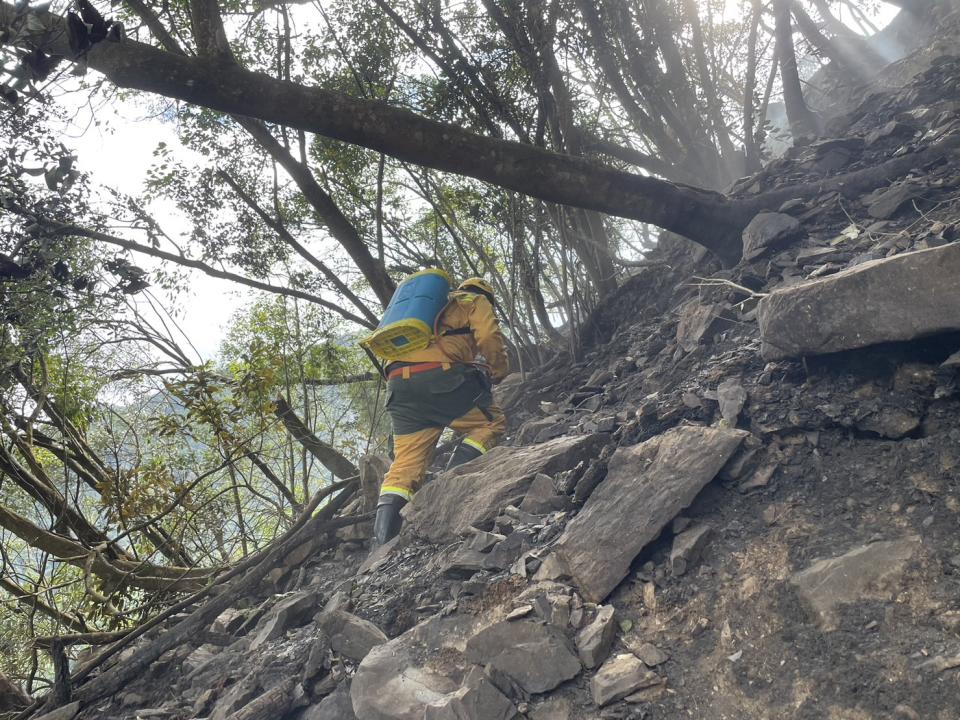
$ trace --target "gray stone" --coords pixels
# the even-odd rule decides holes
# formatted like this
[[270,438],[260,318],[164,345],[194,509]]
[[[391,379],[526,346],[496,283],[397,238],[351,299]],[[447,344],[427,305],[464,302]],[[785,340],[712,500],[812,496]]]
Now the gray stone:
[[[483,624],[482,620],[473,616],[452,615],[446,617],[434,616],[386,643],[373,648],[360,663],[352,683],[351,691],[354,713],[363,720],[423,720],[425,709],[428,705],[442,702],[446,696],[458,691],[469,667],[464,657],[467,642]],[[445,660],[441,663],[435,661],[441,657]]]
[[289,629],[303,625],[312,615],[318,602],[318,592],[314,590],[307,590],[282,600],[270,610],[267,614],[258,624],[256,633],[250,645],[250,650],[256,650],[264,644],[281,636]]
[[743,256],[745,260],[751,260],[761,255],[768,250],[788,240],[799,227],[800,223],[797,219],[782,213],[768,213],[761,213],[754,217],[744,230],[742,234]]
[[528,713],[530,720],[570,720],[572,716],[572,709],[569,701],[563,698],[552,698],[531,708]]
[[738,380],[731,378],[721,382],[717,389],[717,396],[722,418],[732,427],[736,426],[741,411],[748,397],[746,391]]
[[[577,407],[592,412],[597,411],[603,404],[603,396],[599,394],[595,394],[583,400]],[[543,437],[544,430],[539,437]]]
[[433,543],[452,542],[470,531],[470,527],[487,528],[491,526],[501,508],[524,496],[538,473],[552,474],[573,466],[583,458],[595,455],[604,441],[603,436],[592,435],[561,438],[530,447],[497,447],[476,460],[447,472],[420,490],[403,511],[412,531]]
[[490,551],[496,544],[506,539],[504,535],[473,529],[474,534],[464,543],[464,547],[483,553]]
[[486,555],[482,556],[484,569],[501,570],[508,568],[532,547],[532,533],[518,531],[511,534],[498,544]]
[[768,360],[848,350],[885,342],[910,340],[933,334],[960,330],[960,284],[955,279],[960,276],[960,244],[954,243],[942,247],[906,253],[890,258],[868,262],[836,275],[776,291],[761,300],[758,315],[763,357]]
[[361,662],[371,649],[388,641],[387,636],[378,628],[373,623],[341,610],[323,611],[317,618],[317,623],[329,638],[330,642],[330,648],[336,653],[356,662]]
[[960,351],[957,351],[950,356],[942,363],[942,367],[949,368],[960,367]]
[[519,372],[514,372],[503,379],[493,390],[494,402],[501,408],[508,409],[514,405],[523,395],[524,387],[523,378],[523,374]]
[[219,646],[206,643],[191,652],[182,663],[182,667],[185,674],[189,674],[201,667],[213,659],[220,649]]
[[596,668],[605,660],[610,651],[616,632],[616,625],[614,621],[615,612],[613,606],[608,605],[600,608],[595,619],[578,634],[576,642],[578,654],[584,666],[588,669]]
[[457,691],[427,706],[422,720],[512,720],[517,717],[517,710],[512,701],[501,692],[479,668],[473,668],[464,681],[464,686]]
[[680,347],[686,352],[693,352],[699,345],[701,339],[712,331],[722,312],[729,307],[724,304],[709,304],[703,305],[696,299],[692,299],[680,307],[678,311],[680,317],[676,332],[676,339]]
[[648,669],[644,663],[632,654],[624,654],[618,655],[606,662],[591,680],[590,684],[591,694],[596,705],[602,707],[610,703],[623,698],[639,690],[662,683],[660,676]]
[[516,439],[517,444],[522,445],[528,445],[536,442],[542,431],[554,428],[561,425],[561,417],[555,416],[541,418],[536,418],[529,420],[522,425],[517,432]]
[[211,630],[217,633],[232,634],[242,625],[246,618],[246,614],[242,611],[234,608],[228,608],[218,615],[211,626]]
[[210,716],[210,720],[227,720],[234,712],[247,705],[261,694],[262,689],[260,681],[253,675],[248,675],[235,682],[217,701]]
[[80,702],[72,702],[35,718],[33,720],[72,720],[78,713],[80,709]]
[[519,507],[523,511],[534,514],[548,514],[552,512],[567,510],[572,507],[572,501],[568,496],[557,494],[552,476],[540,472],[535,477]]
[[466,658],[477,664],[488,665],[508,677],[526,692],[531,694],[547,692],[578,675],[581,670],[581,664],[572,650],[565,635],[555,626],[521,620],[510,622],[500,622],[482,630],[468,641],[466,647]]
[[357,720],[353,710],[350,692],[350,681],[346,680],[340,683],[334,691],[328,695],[319,703],[305,708],[303,712],[297,716],[297,720]]
[[593,387],[600,387],[607,384],[614,378],[614,374],[609,370],[600,368],[594,372],[587,381],[586,385]]
[[911,183],[905,183],[892,187],[876,196],[870,204],[867,211],[871,217],[882,220],[893,216],[908,202],[921,194],[921,187]]
[[890,600],[892,591],[899,582],[907,563],[922,544],[918,536],[909,536],[898,540],[877,542],[858,547],[841,556],[817,561],[807,569],[795,574],[791,580],[801,597],[813,611],[822,629],[829,630],[836,628],[838,606],[865,600]]
[[712,480],[749,433],[730,429],[693,426],[680,426],[637,446],[619,448],[610,459],[606,478],[592,494],[580,514],[570,521],[555,547],[560,567],[565,568],[585,597],[594,602],[601,602],[627,574],[634,558],[682,510],[688,506],[703,487]]
[[668,654],[656,646],[649,642],[643,643],[638,643],[628,642],[627,645],[631,652],[648,666],[652,668],[660,665],[666,662],[669,658]]
[[916,415],[901,408],[893,407],[883,407],[876,411],[857,421],[856,426],[860,431],[873,432],[888,439],[899,439],[904,437],[920,427],[921,419]]
[[357,575],[364,575],[374,572],[381,567],[400,542],[401,536],[399,535],[386,543],[374,547],[367,558],[361,564],[357,571]]
[[468,579],[476,573],[486,567],[487,555],[465,546],[461,546],[441,564],[441,571],[444,577],[454,579]]
[[811,247],[801,249],[796,256],[796,264],[800,266],[824,264],[822,263],[840,253],[840,249],[835,247]]
[[756,469],[750,478],[741,483],[738,487],[739,492],[747,493],[767,486],[780,465],[775,461],[763,465]]
[[675,536],[670,555],[671,570],[675,576],[683,575],[689,568],[699,560],[713,530],[707,524],[697,524]]
[[893,136],[899,136],[904,137],[913,135],[915,131],[913,127],[902,122],[891,120],[886,125],[879,129],[870,132],[865,139],[867,144],[871,145],[882,139]]

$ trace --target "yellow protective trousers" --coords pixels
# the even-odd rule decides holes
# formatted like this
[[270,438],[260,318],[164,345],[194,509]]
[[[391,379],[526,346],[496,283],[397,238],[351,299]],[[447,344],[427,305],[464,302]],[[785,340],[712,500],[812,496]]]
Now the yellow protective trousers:
[[381,487],[381,494],[395,494],[410,500],[421,484],[433,450],[445,427],[466,434],[463,442],[484,453],[496,445],[506,430],[506,417],[500,408],[493,404],[489,389],[473,375],[478,371],[468,367],[456,366],[449,370],[437,370],[411,376],[407,379],[398,378],[389,380],[387,406],[394,425],[394,459]]

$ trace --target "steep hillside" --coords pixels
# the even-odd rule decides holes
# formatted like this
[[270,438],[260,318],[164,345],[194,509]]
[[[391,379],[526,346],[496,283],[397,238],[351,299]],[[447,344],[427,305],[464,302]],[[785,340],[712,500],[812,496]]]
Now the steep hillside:
[[679,242],[665,242],[654,259],[594,313],[580,358],[559,356],[539,371],[510,379],[499,391],[514,425],[507,444],[472,463],[437,477],[416,496],[399,539],[369,555],[361,531],[336,529],[344,494],[270,553],[85,673],[69,701],[44,718],[127,718],[465,720],[636,718],[879,718],[955,720],[960,714],[960,292],[960,57],[942,56],[904,88],[872,95],[825,140],[794,150],[735,188],[742,195],[782,188],[780,212],[759,215],[744,234],[745,261],[728,269]]

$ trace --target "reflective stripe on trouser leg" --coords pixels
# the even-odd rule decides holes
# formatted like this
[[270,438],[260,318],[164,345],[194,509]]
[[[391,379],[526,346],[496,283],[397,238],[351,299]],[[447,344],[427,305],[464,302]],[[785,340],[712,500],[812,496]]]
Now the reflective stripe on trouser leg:
[[487,452],[487,448],[485,447],[479,442],[468,437],[463,440],[463,444],[476,449],[479,453],[484,454]]
[[380,495],[395,494],[410,500],[421,484],[430,455],[443,430],[439,427],[432,427],[412,433],[394,436],[394,459],[384,479]]
[[464,444],[471,446],[484,453],[496,446],[506,429],[506,417],[500,408],[495,405],[491,405],[486,408],[493,420],[489,419],[479,408],[475,408],[451,423],[451,428],[465,434]]

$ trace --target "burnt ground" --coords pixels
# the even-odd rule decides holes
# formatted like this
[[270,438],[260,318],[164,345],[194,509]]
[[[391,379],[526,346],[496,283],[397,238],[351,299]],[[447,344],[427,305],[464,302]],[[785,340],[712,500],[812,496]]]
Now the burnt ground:
[[[681,246],[663,248],[658,256],[668,268],[644,269],[597,311],[580,361],[564,361],[526,384],[512,415],[515,426],[561,410],[558,432],[583,428],[583,418],[616,415],[615,445],[633,445],[680,423],[710,424],[719,421],[716,387],[729,378],[739,379],[749,396],[737,426],[752,431],[754,459],[708,486],[685,515],[715,529],[701,565],[679,578],[669,572],[670,529],[635,561],[633,573],[608,600],[632,629],[620,636],[614,650],[639,637],[668,652],[672,658],[659,668],[668,680],[646,703],[606,710],[604,716],[675,718],[960,718],[960,671],[931,664],[931,658],[960,656],[960,400],[957,370],[940,364],[960,347],[960,335],[946,335],[816,358],[763,363],[751,290],[759,293],[851,267],[865,261],[957,241],[960,216],[960,172],[948,154],[908,173],[923,191],[882,221],[868,213],[874,193],[847,197],[835,191],[785,210],[801,219],[800,233],[758,260],[725,270]],[[955,137],[960,130],[960,60],[942,57],[907,90],[870,97],[846,127],[846,142],[801,148],[739,186],[744,193],[812,179],[880,163],[884,157],[908,154]],[[820,558],[834,557],[869,543],[918,535],[923,545],[896,584],[869,599],[840,607],[836,629],[823,630],[788,580]],[[585,718],[596,717],[584,676],[566,689]],[[581,410],[600,384],[601,401]],[[716,310],[701,322],[694,317],[705,305]]]

